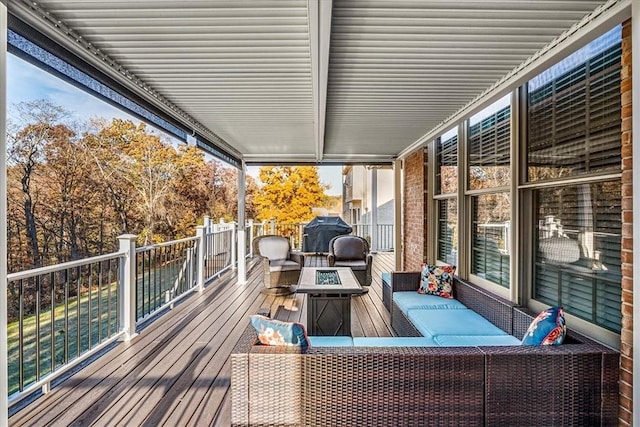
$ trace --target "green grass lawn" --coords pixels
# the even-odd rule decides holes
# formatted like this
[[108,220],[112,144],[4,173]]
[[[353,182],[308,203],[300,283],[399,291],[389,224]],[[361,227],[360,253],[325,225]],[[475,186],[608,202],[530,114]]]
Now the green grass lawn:
[[[23,321],[23,364],[24,385],[27,386],[37,380],[36,376],[37,372],[36,343],[40,345],[40,358],[39,363],[40,377],[44,376],[52,371],[52,356],[54,363],[54,369],[77,357],[118,332],[118,297],[115,282],[109,286],[103,286],[102,290],[93,289],[90,299],[88,293],[69,299],[67,316],[65,316],[65,303],[56,304],[53,313],[54,320],[52,329],[52,311],[50,307],[41,309],[40,315],[26,316]],[[20,390],[20,354],[19,329],[20,325],[18,321],[8,324],[8,369],[9,395]],[[37,320],[39,318],[39,334]]]
[[[93,288],[90,298],[86,287],[79,297],[70,297],[66,309],[63,301],[57,301],[53,310],[53,329],[51,305],[42,308],[39,315],[24,316],[23,325],[23,383],[25,388],[37,380],[37,367],[41,378],[76,358],[118,333],[120,327],[119,323],[117,282],[108,285],[103,285],[101,289]],[[168,291],[172,291],[169,296],[175,297],[190,288],[186,275],[181,272],[183,259],[152,270],[145,275],[138,275],[137,292],[137,319],[143,318],[165,304]],[[8,369],[9,395],[20,390],[20,362],[19,321],[8,324]],[[40,361],[36,358],[37,350],[36,343],[39,343]],[[28,307],[32,313],[35,307]],[[39,317],[39,332],[37,321]]]

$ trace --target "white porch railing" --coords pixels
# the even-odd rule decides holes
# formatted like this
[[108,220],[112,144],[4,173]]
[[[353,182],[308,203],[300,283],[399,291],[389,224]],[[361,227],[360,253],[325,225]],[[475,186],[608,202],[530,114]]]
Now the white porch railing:
[[235,223],[213,224],[206,218],[204,226],[199,226],[195,237],[137,248],[135,235],[120,236],[120,250],[111,254],[15,273],[8,275],[8,297],[16,302],[17,309],[8,325],[9,405],[14,405],[34,392],[48,392],[52,381],[118,340],[127,340],[134,336],[137,324],[173,307],[176,302],[195,291],[202,290],[204,285],[235,265]]
[[[120,249],[113,253],[76,261],[10,274],[7,280],[8,297],[17,302],[8,327],[9,405],[13,405],[34,392],[41,390],[46,393],[55,379],[118,340],[129,340],[135,335],[137,324],[173,307],[176,302],[193,292],[202,290],[204,285],[236,265],[236,223],[213,223],[206,217],[204,225],[197,228],[196,236],[179,240],[137,248],[135,235],[120,236]],[[266,234],[279,234],[290,238],[293,248],[301,249],[305,223],[256,223],[250,221],[246,224],[247,246],[247,257],[253,256],[251,242],[255,236]],[[392,249],[393,225],[379,225],[378,250]],[[353,233],[368,238],[371,226],[355,224]]]
[[[253,232],[252,237],[268,234],[273,234],[283,236],[289,238],[291,246],[294,250],[301,251],[304,233],[304,228],[307,224],[306,222],[292,223],[278,223],[274,221],[253,222],[251,228]],[[377,224],[377,242],[373,242],[371,250],[376,251],[392,251],[394,242],[394,224]],[[350,224],[353,230],[351,234],[366,238],[371,244],[372,236],[372,224]]]

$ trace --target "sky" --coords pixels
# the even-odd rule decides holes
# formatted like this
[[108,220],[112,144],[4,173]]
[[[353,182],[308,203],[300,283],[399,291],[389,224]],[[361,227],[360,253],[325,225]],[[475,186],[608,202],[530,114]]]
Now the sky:
[[[9,53],[7,60],[7,96],[9,115],[11,114],[12,104],[40,99],[47,99],[56,104],[62,106],[71,112],[76,120],[82,122],[97,117],[130,119],[135,122],[140,120],[119,109],[93,96]],[[342,195],[342,166],[318,166],[321,183],[331,186],[326,194],[333,195]],[[253,166],[247,168],[247,173],[257,179],[259,167]]]

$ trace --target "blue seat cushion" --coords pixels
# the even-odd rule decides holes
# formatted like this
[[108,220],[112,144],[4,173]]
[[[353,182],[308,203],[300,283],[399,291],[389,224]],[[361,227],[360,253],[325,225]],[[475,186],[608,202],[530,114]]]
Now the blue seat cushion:
[[419,309],[466,309],[467,307],[459,301],[454,299],[445,298],[433,295],[426,294],[422,294],[412,291],[393,292],[393,300],[396,304],[404,313],[408,313],[410,310]]
[[409,311],[407,316],[421,334],[426,336],[455,335],[483,335],[487,336],[496,335],[507,335],[507,333],[496,326],[477,313],[469,309],[430,310],[428,309],[414,309]]
[[349,336],[310,336],[308,337],[311,347],[350,347],[354,345],[353,339]]
[[353,345],[357,347],[433,347],[438,345],[431,336],[427,337],[357,337],[353,338]]
[[464,347],[487,346],[521,346],[521,343],[519,339],[510,335],[439,335],[434,337],[434,341],[440,346],[447,347]]

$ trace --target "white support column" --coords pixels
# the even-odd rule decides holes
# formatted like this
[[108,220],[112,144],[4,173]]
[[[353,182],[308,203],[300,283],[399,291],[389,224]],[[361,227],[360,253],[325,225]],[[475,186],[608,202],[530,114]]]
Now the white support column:
[[403,223],[402,218],[403,213],[402,208],[403,201],[402,186],[402,160],[396,160],[393,162],[394,178],[394,237],[394,247],[395,263],[394,267],[396,271],[403,271],[402,258],[403,252],[402,237],[403,233],[402,224]]
[[119,243],[119,250],[125,252],[126,256],[121,264],[121,275],[122,277],[119,290],[120,294],[120,320],[124,335],[123,341],[129,341],[136,336],[136,261],[136,242],[137,236],[132,234],[125,234],[118,237]]
[[[634,214],[633,219],[633,292],[634,296],[633,315],[633,345],[640,344],[640,301],[636,300],[635,295],[640,295],[640,171],[640,91],[637,87],[632,92],[632,150],[633,154],[632,166],[633,210]],[[632,80],[634,86],[640,85],[640,1],[633,0],[632,5]],[[633,349],[633,420],[632,425],[640,425],[640,346],[638,350]]]
[[246,178],[245,166],[243,162],[241,169],[238,170],[238,236],[237,240],[238,248],[238,269],[237,274],[238,280],[238,284],[246,284],[246,226],[245,224],[246,218],[245,210]]
[[6,173],[7,169],[6,156],[7,147],[6,134],[6,78],[7,74],[6,59],[7,35],[7,8],[3,1],[0,5],[0,130],[0,169],[3,177],[0,181],[0,306],[0,368],[3,372],[0,376],[0,425],[4,426],[8,425],[8,347],[7,328],[8,324],[7,311],[7,200]]
[[202,226],[196,226],[196,234],[198,238],[197,257],[197,283],[198,291],[202,292],[204,288],[204,272],[205,256],[206,248],[205,241],[206,229],[204,225]]
[[378,170],[376,166],[371,169],[371,216],[371,251],[377,251],[379,246],[378,243],[378,202],[377,198],[378,194],[378,189],[377,174]]

